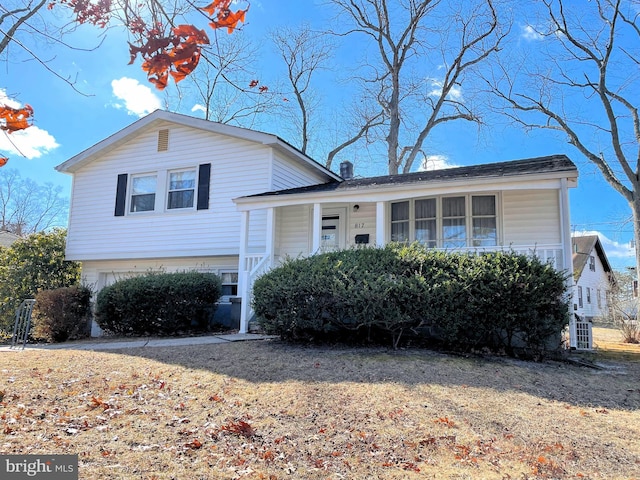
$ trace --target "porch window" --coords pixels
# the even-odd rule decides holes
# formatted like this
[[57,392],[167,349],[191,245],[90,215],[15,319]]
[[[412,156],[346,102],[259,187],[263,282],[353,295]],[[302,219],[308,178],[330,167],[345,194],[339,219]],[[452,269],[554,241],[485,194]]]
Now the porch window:
[[497,245],[497,234],[496,207],[495,196],[491,195],[487,196],[472,196],[472,246],[492,246]]
[[395,242],[404,242],[410,240],[409,231],[410,216],[409,211],[409,201],[405,201],[391,204],[391,240]]
[[460,196],[432,197],[391,203],[391,240],[401,242],[417,241],[428,247],[435,247],[452,249],[470,247],[496,246],[498,242],[497,227],[497,204],[496,195],[466,195]]
[[130,212],[138,212],[153,211],[155,207],[156,181],[157,179],[156,175],[150,175],[142,176],[132,176],[132,183],[130,205]]
[[466,230],[465,207],[465,197],[446,197],[442,199],[442,210],[443,240],[442,244],[443,248],[461,248],[466,246]]
[[193,208],[194,203],[196,180],[196,170],[186,170],[188,171],[169,172],[169,179],[167,209],[174,209]]
[[415,200],[415,231],[416,241],[417,241],[429,247],[437,247],[437,220],[436,201],[435,197],[430,199]]

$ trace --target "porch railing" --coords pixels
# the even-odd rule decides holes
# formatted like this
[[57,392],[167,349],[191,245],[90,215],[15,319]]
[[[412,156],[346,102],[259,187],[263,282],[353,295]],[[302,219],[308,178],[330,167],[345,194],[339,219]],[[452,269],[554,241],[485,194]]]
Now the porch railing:
[[253,317],[254,313],[252,306],[253,292],[253,286],[256,279],[261,275],[267,272],[271,267],[271,257],[266,254],[248,254],[245,258],[243,275],[244,281],[242,287],[241,320],[241,330],[247,327],[249,320]]

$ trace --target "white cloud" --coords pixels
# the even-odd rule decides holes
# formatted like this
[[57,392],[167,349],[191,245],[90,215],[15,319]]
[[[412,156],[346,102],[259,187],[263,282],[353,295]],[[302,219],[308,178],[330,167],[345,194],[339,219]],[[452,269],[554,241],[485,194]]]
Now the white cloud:
[[422,161],[418,171],[428,171],[439,170],[449,168],[454,168],[460,166],[450,163],[447,157],[443,155],[430,155],[425,157]]
[[599,238],[607,257],[612,265],[613,268],[620,268],[624,266],[635,266],[635,249],[631,243],[624,243],[613,240],[600,232],[596,231],[578,231],[573,233],[574,236],[597,235]]
[[[432,88],[428,93],[429,96],[439,97],[442,93],[443,85],[442,81],[431,78],[426,80],[431,83],[430,84]],[[449,98],[458,101],[462,101],[462,91],[460,86],[454,85],[449,91],[447,98]]]
[[130,115],[143,116],[162,107],[161,101],[153,92],[151,88],[141,84],[136,80],[131,78],[123,77],[122,78],[113,80],[111,83],[113,95],[124,103],[115,103],[115,108],[125,108]]
[[200,112],[206,113],[206,109],[203,105],[199,104],[196,104],[191,108],[191,112],[202,111]]
[[530,25],[520,27],[522,31],[521,35],[523,39],[530,41],[534,41],[543,40],[544,36],[538,32],[535,28]]
[[[0,152],[4,155],[18,155],[26,157],[28,159],[38,158],[59,146],[54,137],[46,131],[36,126],[30,126],[29,128],[11,133],[4,131],[0,134]],[[19,108],[23,106],[20,103],[8,97],[5,90],[0,89],[0,105],[5,105],[14,108]]]

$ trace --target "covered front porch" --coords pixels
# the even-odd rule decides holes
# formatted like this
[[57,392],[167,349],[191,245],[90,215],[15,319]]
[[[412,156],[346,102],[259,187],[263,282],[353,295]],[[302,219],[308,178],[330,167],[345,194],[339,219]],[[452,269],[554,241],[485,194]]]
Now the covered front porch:
[[[383,246],[390,241],[420,241],[421,237],[431,235],[420,228],[424,221],[410,217],[406,220],[394,220],[400,214],[396,202],[377,201],[373,202],[318,202],[311,204],[278,206],[242,211],[240,252],[239,259],[238,294],[242,299],[240,317],[240,333],[246,333],[253,315],[251,305],[253,284],[255,279],[288,258],[304,257],[317,253],[347,248],[370,246]],[[571,251],[559,236],[556,241],[538,242],[533,237],[531,242],[515,242],[506,240],[507,232],[504,215],[496,212],[495,221],[485,222],[484,233],[479,233],[480,227],[474,224],[472,214],[449,229],[441,220],[430,223],[436,233],[433,248],[471,252],[503,250],[537,256],[560,270],[571,267]],[[264,227],[264,248],[256,243],[256,233]]]
[[[240,332],[246,332],[253,313],[251,307],[253,283],[255,279],[287,258],[303,257],[324,251],[371,246],[382,246],[391,241],[421,243],[430,248],[472,252],[502,250],[536,256],[558,269],[570,272],[572,261],[568,189],[576,186],[577,172],[575,166],[564,155],[542,158],[391,176],[360,178],[269,192],[233,199],[241,216],[238,295],[242,298]],[[575,338],[575,324],[570,335],[572,344]],[[567,275],[569,283],[573,275]]]

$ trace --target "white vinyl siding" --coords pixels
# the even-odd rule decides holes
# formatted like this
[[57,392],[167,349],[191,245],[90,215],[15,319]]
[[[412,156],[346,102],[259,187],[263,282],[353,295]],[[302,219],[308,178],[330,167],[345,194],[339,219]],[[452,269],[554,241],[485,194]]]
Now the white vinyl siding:
[[290,257],[295,258],[301,255],[304,256],[308,255],[310,251],[310,232],[311,228],[310,213],[310,207],[306,205],[293,206],[278,208],[276,212],[276,249],[275,254],[281,258]]
[[512,245],[527,245],[560,244],[562,240],[561,236],[559,199],[557,190],[525,190],[521,191],[504,191],[502,200],[503,208],[502,226],[503,230],[503,244],[507,246]]
[[[269,165],[272,149],[258,144],[171,124],[171,142],[169,151],[157,153],[157,127],[142,133],[136,138],[86,165],[74,174],[73,189],[66,257],[72,260],[125,258],[147,258],[171,256],[194,256],[216,254],[237,254],[239,249],[240,215],[231,199],[241,196],[265,192],[269,187]],[[164,172],[165,177],[158,176],[158,182],[167,183],[166,172],[182,169],[192,169],[202,163],[211,163],[210,208],[206,210],[165,211],[166,197],[161,200],[163,207],[157,211],[140,215],[114,216],[116,185],[118,174],[127,173],[130,177],[151,172]],[[251,239],[264,245],[264,235],[254,229]],[[255,227],[265,228],[263,220]],[[262,214],[251,214],[259,219]]]
[[313,170],[309,167],[301,167],[299,163],[295,163],[288,159],[281,156],[275,155],[273,161],[272,181],[271,190],[280,190],[302,186],[313,185],[320,183],[325,182],[326,178],[321,176],[318,172]]

